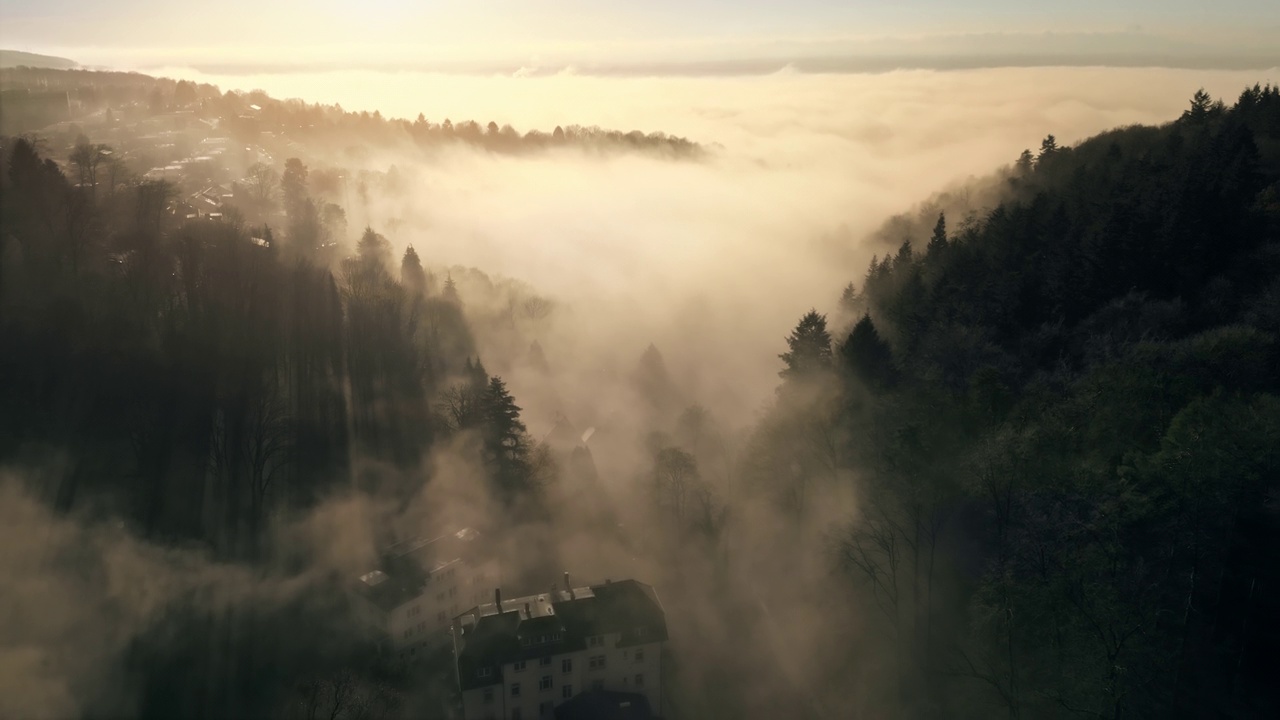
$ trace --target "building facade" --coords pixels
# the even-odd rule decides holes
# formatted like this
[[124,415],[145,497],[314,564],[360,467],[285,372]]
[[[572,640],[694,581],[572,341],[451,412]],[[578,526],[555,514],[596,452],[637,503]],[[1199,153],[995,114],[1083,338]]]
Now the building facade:
[[488,597],[493,586],[501,581],[499,565],[484,549],[478,533],[470,528],[434,538],[417,538],[394,545],[384,554],[380,569],[362,575],[356,585],[357,607],[365,623],[381,635],[387,649],[400,659],[410,661],[427,651],[448,644],[451,621],[460,611]]
[[643,695],[656,713],[662,706],[661,670],[662,651],[667,638],[665,614],[653,587],[631,579],[571,589],[566,575],[564,586],[548,593],[503,601],[498,593],[492,602],[475,607],[453,620],[453,637],[458,684],[461,690],[465,720],[532,720],[554,717],[555,708],[587,691],[612,691]]

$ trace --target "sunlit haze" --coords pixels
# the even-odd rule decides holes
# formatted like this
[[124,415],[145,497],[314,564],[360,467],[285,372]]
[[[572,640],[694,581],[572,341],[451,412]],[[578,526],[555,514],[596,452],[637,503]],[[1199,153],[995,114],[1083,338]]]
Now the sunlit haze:
[[260,3],[230,0],[192,19],[189,7],[157,0],[128,0],[107,4],[82,0],[9,0],[0,11],[0,42],[13,49],[69,55],[83,63],[142,68],[178,64],[205,66],[399,66],[497,69],[535,65],[621,67],[786,58],[881,55],[945,58],[953,56],[1045,56],[1082,59],[1110,56],[1155,57],[1182,62],[1233,62],[1274,53],[1280,12],[1266,0],[1230,0],[1208,4],[1191,0],[1110,2],[1102,0],[1068,3],[984,0],[968,3],[928,0],[899,3],[804,0],[795,3],[727,0],[621,2],[485,0],[481,2],[373,0],[354,4],[337,1]]
[[1276,719],[1280,618],[1280,4],[1274,0],[904,0],[538,0],[310,1],[3,0],[0,6],[0,719],[63,720],[846,720]]

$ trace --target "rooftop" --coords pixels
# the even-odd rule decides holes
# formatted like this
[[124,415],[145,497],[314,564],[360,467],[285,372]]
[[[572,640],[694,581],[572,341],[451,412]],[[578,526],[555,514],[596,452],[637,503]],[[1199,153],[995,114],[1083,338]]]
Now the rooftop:
[[363,574],[356,585],[357,591],[384,612],[389,612],[421,595],[431,575],[459,561],[474,551],[473,543],[481,536],[475,529],[465,528],[433,538],[415,537],[391,545],[383,552],[382,567]]
[[[664,610],[652,587],[633,579],[516,598],[480,605],[457,617],[455,639],[460,683],[463,690],[501,682],[501,665],[519,660],[582,650],[588,646],[588,638],[601,635],[619,635],[616,646],[623,647],[667,640]],[[481,678],[476,671],[486,667],[492,670]]]

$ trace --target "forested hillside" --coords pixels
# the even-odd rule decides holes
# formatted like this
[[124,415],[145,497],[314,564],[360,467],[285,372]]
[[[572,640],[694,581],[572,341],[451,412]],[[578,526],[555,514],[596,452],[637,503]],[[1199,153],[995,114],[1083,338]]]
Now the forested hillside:
[[[663,718],[822,717],[979,718],[1274,717],[1280,611],[1280,88],[1251,87],[1230,108],[1199,92],[1182,118],[1163,126],[1119,128],[1067,148],[1051,137],[973,193],[988,209],[964,219],[935,215],[894,219],[869,242],[895,241],[827,314],[808,312],[781,348],[778,391],[757,419],[727,418],[668,366],[663,351],[638,337],[629,374],[594,356],[573,367],[604,366],[596,375],[558,371],[557,359],[595,347],[565,334],[536,334],[556,306],[527,285],[464,268],[375,226],[347,242],[344,173],[282,154],[299,137],[322,145],[366,124],[429,146],[443,129],[133,76],[102,74],[95,122],[104,129],[174,123],[180,130],[118,132],[128,151],[60,127],[57,146],[28,135],[0,141],[0,507],[1,571],[11,578],[0,658],[25,688],[13,697],[70,717],[456,717],[456,678],[444,654],[411,668],[391,662],[346,607],[349,586],[378,548],[456,520],[475,525],[500,548],[507,587],[575,575],[642,577],[659,591],[672,637],[663,662]],[[189,109],[202,136],[255,116],[291,130],[234,129],[270,143],[204,177],[208,156],[168,165],[188,153]],[[521,404],[553,417],[568,388],[602,405],[589,422],[559,416],[542,443],[529,436]],[[395,168],[354,186],[358,202],[394,188]],[[486,366],[509,378],[524,373],[520,400]],[[500,129],[471,144],[483,151],[506,136]],[[159,89],[156,107],[144,107],[137,90]],[[116,101],[138,118],[117,123]]]
[[[236,218],[179,220],[168,209],[175,189],[163,179],[110,187],[72,182],[26,138],[6,145],[8,161],[3,193],[5,238],[0,322],[4,339],[2,456],[42,468],[41,491],[63,512],[86,500],[126,516],[147,537],[200,540],[229,558],[257,554],[264,520],[274,507],[305,507],[336,484],[377,482],[352,464],[356,461],[414,468],[430,444],[457,431],[482,426],[497,479],[513,494],[527,481],[526,448],[518,413],[502,381],[485,373],[451,282],[433,288],[414,248],[395,260],[386,239],[368,228],[349,257],[328,268],[304,228],[275,235],[269,227],[248,227]],[[284,177],[287,217],[311,202],[303,176]],[[451,381],[464,407],[431,411]]]
[[[314,547],[282,536],[279,529],[309,513],[324,498],[362,493],[399,507],[432,479],[426,453],[451,443],[478,468],[476,481],[502,503],[488,517],[515,526],[539,518],[540,481],[548,465],[524,430],[519,410],[501,378],[489,376],[476,356],[474,339],[451,281],[432,285],[414,248],[393,259],[387,239],[368,228],[347,258],[329,265],[296,222],[278,234],[233,217],[184,219],[172,213],[176,187],[164,180],[73,182],[27,138],[5,141],[5,176],[0,188],[0,346],[0,461],[8,484],[16,476],[25,492],[65,517],[105,520],[156,548],[184,547],[222,568],[258,568],[253,587],[264,587],[307,566],[311,571],[294,600],[224,617],[197,594],[173,599],[127,646],[128,656],[117,669],[142,684],[137,696],[118,687],[78,687],[78,694],[111,716],[123,711],[158,717],[186,716],[201,708],[222,717],[270,714],[298,683],[346,668],[367,679],[378,671],[365,636],[342,609],[348,577],[327,577],[307,554]],[[66,572],[94,587],[118,547],[87,541],[95,555],[45,555],[38,572],[55,578]],[[311,202],[303,172],[285,180],[289,218]],[[83,144],[80,170],[110,150]],[[221,662],[206,649],[216,636],[232,644]],[[45,553],[64,546],[61,534],[43,530]],[[382,526],[379,544],[397,539],[391,526]]]
[[346,111],[340,106],[274,98],[259,90],[245,92],[220,89],[213,85],[127,72],[6,66],[0,73],[0,91],[7,91],[6,101],[11,117],[0,128],[0,132],[11,134],[40,131],[49,124],[67,117],[49,117],[40,122],[21,122],[22,92],[65,93],[77,114],[115,114],[126,119],[144,112],[153,115],[180,113],[166,118],[171,121],[220,118],[219,132],[239,138],[256,137],[261,133],[273,134],[293,143],[303,143],[313,152],[344,152],[350,160],[359,160],[372,149],[431,151],[456,145],[473,146],[500,153],[530,153],[568,146],[600,152],[647,151],[670,157],[697,157],[703,148],[687,139],[658,132],[624,131],[572,124],[520,132],[508,124],[500,126],[492,120],[428,118],[421,112],[415,120],[384,118],[380,111]]
[[1280,142],[1280,88],[1248,88],[1230,108],[1199,92],[1182,118],[1165,126],[1120,128],[1067,148],[1050,138],[1011,169],[1001,203],[956,232],[939,216],[931,237],[915,236],[871,264],[867,276],[842,295],[836,336],[819,313],[805,315],[790,338],[778,403],[757,432],[749,465],[755,481],[803,524],[834,486],[853,482],[860,514],[844,523],[832,547],[864,610],[879,617],[884,701],[918,717],[1272,717],[1277,712],[1275,647],[1280,640]]

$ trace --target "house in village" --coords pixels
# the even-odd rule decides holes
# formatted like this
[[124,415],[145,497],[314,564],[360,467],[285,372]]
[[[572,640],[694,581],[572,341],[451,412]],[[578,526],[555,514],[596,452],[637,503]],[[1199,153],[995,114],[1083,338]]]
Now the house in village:
[[660,710],[662,698],[661,667],[667,629],[663,608],[653,588],[634,579],[573,588],[566,573],[563,585],[548,593],[503,600],[499,589],[490,603],[478,605],[454,619],[452,630],[457,680],[461,692],[464,720],[530,720],[560,717],[591,716],[606,709],[611,717],[649,718]]
[[432,538],[418,537],[395,544],[384,553],[379,567],[361,575],[355,584],[357,612],[365,624],[381,636],[384,648],[400,659],[410,661],[433,649],[448,645],[451,619],[463,609],[487,597],[490,589],[500,582],[500,567],[487,550],[481,534],[473,529],[465,529]]

